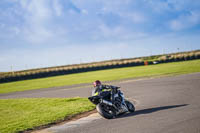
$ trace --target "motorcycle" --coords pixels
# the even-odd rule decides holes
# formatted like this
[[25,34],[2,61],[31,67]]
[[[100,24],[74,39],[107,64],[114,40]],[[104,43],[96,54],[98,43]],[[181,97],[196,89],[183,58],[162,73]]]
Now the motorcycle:
[[99,95],[94,95],[88,98],[92,103],[96,105],[96,108],[99,114],[103,117],[107,119],[111,119],[116,117],[127,112],[134,112],[135,110],[135,108],[133,104],[129,101],[125,99],[123,93],[118,89],[121,87],[113,87],[115,88],[111,88],[110,95],[110,97]]

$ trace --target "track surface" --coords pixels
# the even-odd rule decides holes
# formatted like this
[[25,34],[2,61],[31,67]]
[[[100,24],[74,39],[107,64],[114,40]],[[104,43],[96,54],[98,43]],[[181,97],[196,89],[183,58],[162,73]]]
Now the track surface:
[[[96,114],[80,121],[54,127],[40,131],[41,132],[76,133],[134,133],[164,133],[200,133],[200,73],[191,74],[171,77],[166,77],[151,79],[127,81],[116,82],[112,84],[121,86],[125,96],[136,101],[136,112],[131,114],[126,114],[118,118],[110,120],[105,119]],[[54,88],[47,89],[5,94],[1,94],[0,98],[12,98],[35,97],[73,97],[75,96],[86,97],[90,95],[91,89],[92,86],[85,85],[85,87],[78,86],[74,87],[61,87],[56,89]]]

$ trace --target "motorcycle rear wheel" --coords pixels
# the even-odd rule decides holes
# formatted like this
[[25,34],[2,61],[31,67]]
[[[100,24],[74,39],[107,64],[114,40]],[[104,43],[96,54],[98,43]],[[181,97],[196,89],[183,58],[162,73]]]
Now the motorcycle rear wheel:
[[99,114],[103,117],[107,119],[111,119],[114,118],[115,114],[114,111],[110,110],[107,110],[106,107],[107,105],[100,103],[98,104],[97,104],[96,108]]

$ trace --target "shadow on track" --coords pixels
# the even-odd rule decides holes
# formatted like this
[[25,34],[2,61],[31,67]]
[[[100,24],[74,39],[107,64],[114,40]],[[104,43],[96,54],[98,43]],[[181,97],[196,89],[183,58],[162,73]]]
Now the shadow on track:
[[121,115],[115,118],[121,118],[134,116],[138,115],[147,114],[159,111],[164,110],[175,108],[181,107],[189,105],[190,104],[180,104],[182,105],[177,105],[165,106],[152,108],[140,110],[137,111],[137,109],[135,112],[131,113],[127,113],[123,115]]

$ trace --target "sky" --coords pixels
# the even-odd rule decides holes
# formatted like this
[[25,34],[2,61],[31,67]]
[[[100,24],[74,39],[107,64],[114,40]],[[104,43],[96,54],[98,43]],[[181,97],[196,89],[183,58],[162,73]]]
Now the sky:
[[114,59],[129,58],[162,54],[200,49],[200,0],[114,0],[0,0],[0,72],[15,71],[27,69],[75,64]]

